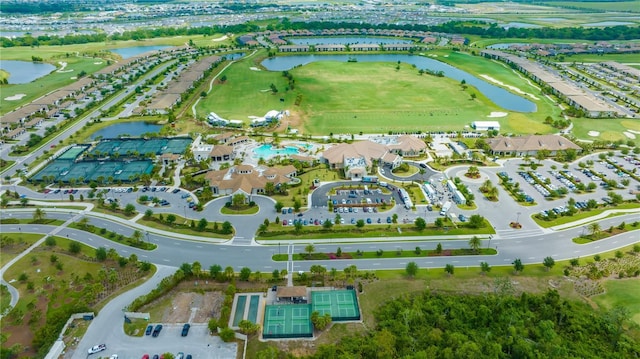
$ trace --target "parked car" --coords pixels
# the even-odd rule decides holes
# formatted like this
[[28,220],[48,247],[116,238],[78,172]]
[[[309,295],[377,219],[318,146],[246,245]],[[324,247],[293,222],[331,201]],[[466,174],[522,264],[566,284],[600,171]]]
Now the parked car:
[[94,346],[88,350],[88,354],[94,354],[103,351],[107,349],[106,344],[100,344]]
[[180,192],[180,189],[177,188],[173,190],[172,193],[175,194]]
[[153,330],[153,326],[152,325],[148,325],[150,326],[147,326],[145,333],[145,335],[151,335],[151,334]]
[[188,334],[190,328],[190,324],[186,323],[187,324],[184,324],[181,334],[182,337],[186,337]]
[[184,353],[182,352],[178,352],[175,358],[176,359],[184,359]]
[[157,324],[152,333],[153,338],[154,337],[158,337],[163,327],[161,324]]
[[142,359],[149,359],[149,357],[150,359],[149,354],[144,354],[142,357]]

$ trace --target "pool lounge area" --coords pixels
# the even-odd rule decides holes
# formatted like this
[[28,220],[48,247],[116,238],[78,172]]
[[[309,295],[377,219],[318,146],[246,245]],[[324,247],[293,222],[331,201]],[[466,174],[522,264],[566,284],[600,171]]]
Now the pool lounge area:
[[288,156],[302,154],[311,150],[314,146],[310,144],[304,143],[291,143],[280,145],[264,144],[257,147],[251,150],[253,158],[258,159],[263,158],[261,159],[267,160],[273,157],[280,156]]

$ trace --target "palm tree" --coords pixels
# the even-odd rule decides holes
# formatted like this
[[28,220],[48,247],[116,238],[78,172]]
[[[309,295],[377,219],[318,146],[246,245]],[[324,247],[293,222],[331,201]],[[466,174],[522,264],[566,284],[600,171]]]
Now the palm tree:
[[235,273],[233,267],[229,266],[227,266],[224,271],[224,274],[227,279],[230,280],[233,278]]
[[469,245],[471,249],[472,249],[474,253],[477,253],[481,245],[481,240],[477,236],[473,236],[469,241]]
[[590,224],[589,224],[588,228],[592,235],[596,235],[600,233],[601,229],[601,227],[598,222],[594,222]]
[[46,214],[44,210],[40,208],[36,208],[36,209],[33,214],[33,220],[38,222],[43,220],[46,216]]
[[309,258],[310,258],[312,254],[315,250],[315,248],[313,244],[308,244],[305,248],[305,252],[307,252],[308,259]]
[[78,220],[78,224],[81,228],[86,229],[88,225],[89,221],[89,218],[87,217],[83,217]]
[[134,230],[131,237],[135,242],[139,242],[141,241],[143,236],[142,232],[138,230]]

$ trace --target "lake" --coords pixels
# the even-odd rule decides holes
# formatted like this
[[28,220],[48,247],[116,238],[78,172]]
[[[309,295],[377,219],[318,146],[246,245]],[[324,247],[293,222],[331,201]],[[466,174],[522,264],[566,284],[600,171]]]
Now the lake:
[[105,127],[93,133],[90,138],[93,139],[100,137],[105,138],[118,138],[123,135],[127,135],[133,137],[138,137],[146,133],[158,133],[162,127],[162,125],[139,121],[135,122],[128,122],[118,123]]
[[593,27],[600,27],[629,25],[635,24],[631,22],[611,21],[602,21],[600,22],[592,23],[582,24],[582,26]]
[[289,37],[285,40],[297,45],[307,45],[330,44],[401,44],[408,44],[414,42],[410,40],[396,38],[374,37],[337,36],[335,37]]
[[298,55],[269,58],[262,61],[261,65],[271,71],[282,71],[289,70],[297,66],[319,61],[337,61],[346,63],[351,58],[355,58],[360,62],[395,62],[399,61],[410,64],[416,65],[417,69],[428,69],[434,71],[442,71],[445,76],[458,81],[465,80],[467,84],[475,87],[494,103],[499,106],[507,110],[521,112],[536,112],[536,107],[535,103],[501,88],[491,84],[464,71],[442,62],[421,56],[402,54],[368,54],[348,55],[337,54],[335,55]]
[[529,23],[515,22],[508,22],[510,23],[503,24],[502,27],[506,29],[513,28],[539,28],[543,26]]
[[56,68],[55,66],[47,63],[37,63],[26,61],[4,60],[0,60],[0,69],[7,71],[10,75],[8,81],[9,84],[22,84],[31,82],[54,71]]
[[138,46],[123,48],[116,49],[112,49],[108,50],[119,55],[124,59],[130,58],[147,52],[153,51],[160,50],[171,47],[172,46],[160,45],[154,46]]
[[493,44],[486,47],[492,49],[507,49],[511,47],[512,46],[518,46],[525,45],[525,43],[495,43],[497,44]]

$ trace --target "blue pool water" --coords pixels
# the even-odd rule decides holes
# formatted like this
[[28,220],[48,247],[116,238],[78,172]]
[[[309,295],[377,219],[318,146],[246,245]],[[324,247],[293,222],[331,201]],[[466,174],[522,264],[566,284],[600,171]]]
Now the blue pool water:
[[[265,144],[253,150],[254,158],[259,158],[268,159],[275,156],[287,156],[297,154],[301,153],[300,152],[299,148],[294,146],[279,147],[275,147],[269,144]],[[309,145],[305,145],[301,144],[300,147],[308,148],[312,147]]]

